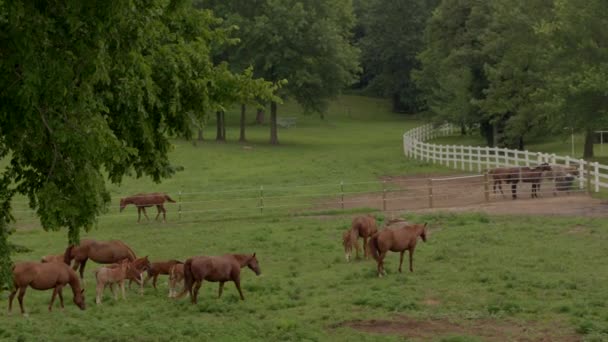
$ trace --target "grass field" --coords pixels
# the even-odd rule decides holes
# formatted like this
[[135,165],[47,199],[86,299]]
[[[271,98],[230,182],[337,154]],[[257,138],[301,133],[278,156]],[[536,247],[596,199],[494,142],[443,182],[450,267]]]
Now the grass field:
[[[24,302],[30,317],[0,315],[0,339],[10,341],[71,341],[92,340],[115,341],[352,341],[401,340],[408,335],[419,341],[438,341],[577,340],[600,341],[608,339],[608,268],[604,267],[608,249],[608,222],[592,218],[496,217],[479,214],[449,214],[405,215],[408,220],[429,222],[431,231],[427,244],[420,242],[415,255],[415,273],[396,273],[398,254],[389,254],[386,264],[388,276],[378,279],[373,261],[344,262],[340,233],[350,225],[353,213],[330,212],[325,215],[294,216],[279,212],[242,214],[240,210],[186,213],[180,222],[174,207],[169,207],[168,223],[135,223],[135,209],[131,207],[118,216],[116,197],[111,212],[83,237],[124,240],[141,256],[148,255],[152,260],[183,259],[193,255],[256,252],[263,272],[259,277],[243,268],[242,284],[246,300],[242,303],[233,284],[227,284],[222,299],[216,299],[217,284],[204,283],[197,305],[167,298],[168,289],[164,278],[157,293],[149,287],[143,297],[131,290],[126,301],[113,301],[107,292],[101,307],[94,304],[93,262],[88,264],[86,273],[87,311],[79,311],[71,301],[71,292],[65,289],[66,311],[46,312],[51,293],[29,290]],[[192,193],[192,208],[197,208],[201,199],[220,197],[218,191],[242,188],[258,189],[261,184],[271,193],[273,188],[288,187],[295,196],[321,191],[314,187],[293,187],[297,185],[337,184],[344,182],[373,182],[380,176],[451,172],[425,163],[404,159],[400,140],[404,131],[421,123],[389,112],[386,101],[344,96],[332,108],[326,121],[300,114],[296,106],[285,105],[284,113],[298,117],[298,127],[280,130],[281,147],[269,147],[267,127],[249,127],[250,150],[235,142],[238,131],[233,125],[228,130],[229,143],[206,142],[197,146],[176,139],[171,158],[185,170],[159,186],[147,180],[128,179],[120,186],[110,186],[114,196],[142,191],[167,191],[175,197],[179,190]],[[66,232],[45,232],[31,224],[23,224],[28,218],[23,216],[10,240],[32,251],[15,255],[16,260],[38,260],[42,255],[62,252],[66,243]],[[418,330],[396,323],[388,326],[386,320],[417,322]],[[391,329],[370,332],[370,326]],[[227,120],[235,125],[234,113]],[[355,328],[365,325],[367,332]],[[6,292],[0,295],[6,304]],[[427,322],[434,329],[425,329]]]

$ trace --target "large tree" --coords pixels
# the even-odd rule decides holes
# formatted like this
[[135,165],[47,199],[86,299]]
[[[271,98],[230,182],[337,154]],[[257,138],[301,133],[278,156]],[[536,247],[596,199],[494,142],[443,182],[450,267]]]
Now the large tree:
[[169,162],[167,155],[171,148],[168,137],[175,134],[190,136],[190,113],[200,112],[211,106],[210,85],[223,81],[225,73],[212,62],[210,49],[227,43],[226,31],[218,28],[219,22],[207,11],[193,11],[189,2],[156,0],[142,1],[15,1],[0,1],[0,133],[0,157],[10,161],[0,176],[0,257],[1,280],[5,285],[10,275],[10,261],[7,244],[11,200],[17,194],[25,194],[39,217],[43,228],[50,231],[68,227],[69,243],[78,243],[81,229],[89,229],[95,224],[97,216],[105,211],[110,201],[105,179],[119,184],[125,174],[148,175],[155,181],[171,176],[176,170]]
[[[358,66],[358,50],[351,45],[350,38],[354,20],[351,0],[198,0],[201,7],[213,9],[217,15],[225,19],[227,25],[238,27],[237,37],[242,41],[233,48],[227,49],[223,55],[233,67],[254,66],[254,75],[273,82],[288,81],[279,92],[283,99],[292,97],[308,111],[324,113],[329,99],[336,96],[346,86],[354,82]],[[277,125],[277,101],[270,101],[270,110],[271,144],[278,144]]]
[[359,43],[362,53],[362,62],[364,70],[362,81],[370,92],[391,98],[394,111],[403,112],[418,112],[423,106],[418,89],[411,78],[411,72],[420,65],[416,57],[424,46],[423,34],[426,22],[439,1],[435,0],[406,0],[402,1],[384,0],[357,1],[357,12],[359,16],[358,34],[360,35]]

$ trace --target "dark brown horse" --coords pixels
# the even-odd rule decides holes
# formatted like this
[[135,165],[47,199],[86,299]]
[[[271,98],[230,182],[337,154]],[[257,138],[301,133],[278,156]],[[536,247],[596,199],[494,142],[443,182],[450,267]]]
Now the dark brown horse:
[[129,274],[129,279],[134,280],[143,287],[143,283],[141,280],[141,273],[148,269],[150,265],[149,261],[147,257],[136,260],[136,256],[132,249],[123,242],[118,240],[104,241],[99,241],[87,239],[81,241],[79,245],[72,245],[67,248],[64,254],[64,262],[69,265],[74,259],[73,270],[79,269],[81,279],[84,279],[84,271],[88,258],[100,264],[108,264],[117,263],[124,259],[134,262],[134,270],[138,270],[139,274],[134,271]]
[[533,168],[527,167],[519,167],[497,168],[491,170],[487,173],[493,177],[493,192],[496,193],[497,184],[502,195],[504,196],[501,184],[503,182],[511,185],[512,196],[513,200],[517,198],[517,184],[520,182],[527,183],[531,183],[531,198],[538,198],[538,193],[540,189],[543,178],[543,172],[547,171],[551,171],[551,165],[544,163]]
[[74,296],[73,301],[80,309],[85,310],[84,289],[81,289],[80,282],[76,273],[69,266],[62,263],[51,262],[49,263],[25,262],[16,264],[12,269],[13,287],[9,297],[9,314],[12,310],[13,299],[19,289],[18,298],[22,315],[26,313],[23,306],[23,300],[27,287],[29,286],[37,290],[45,290],[54,289],[48,309],[52,312],[52,307],[56,296],[59,295],[61,308],[64,308],[62,290],[65,285],[69,284],[72,290]]
[[218,298],[221,297],[225,281],[230,281],[234,282],[242,300],[244,299],[240,284],[240,269],[246,266],[252,270],[256,275],[260,275],[261,271],[255,253],[253,254],[229,254],[221,256],[200,256],[189,258],[184,265],[184,290],[178,296],[179,299],[189,292],[191,298],[191,302],[196,304],[199,290],[204,280],[212,282],[219,282],[219,291]]
[[164,202],[167,201],[175,204],[175,201],[165,193],[140,193],[135,195],[123,198],[120,201],[120,211],[121,213],[128,204],[133,204],[137,207],[138,211],[138,222],[140,222],[141,216],[142,210],[147,220],[149,220],[145,208],[148,207],[156,206],[158,212],[155,219],[157,221],[162,211],[163,217],[163,221],[167,222],[166,221],[166,210],[164,207]]
[[384,272],[384,261],[387,251],[400,252],[399,272],[402,272],[402,265],[404,253],[407,249],[409,252],[409,267],[411,272],[413,272],[413,256],[418,237],[421,237],[424,242],[426,242],[426,228],[427,224],[408,224],[404,222],[402,223],[396,223],[395,225],[381,231],[376,234],[370,239],[369,244],[370,249],[373,256],[377,262],[377,271],[380,278]]
[[183,262],[176,260],[171,260],[167,261],[157,262],[152,262],[150,267],[147,271],[147,276],[144,282],[145,285],[151,277],[153,280],[153,286],[156,290],[157,279],[159,275],[169,275],[172,268],[177,264],[182,264]]
[[359,250],[358,239],[363,238],[364,256],[365,259],[369,254],[367,246],[368,239],[377,232],[376,218],[371,215],[364,215],[353,218],[351,229],[343,234],[343,243],[345,250],[345,256],[347,261],[350,261],[353,245],[356,250],[356,257],[359,258]]

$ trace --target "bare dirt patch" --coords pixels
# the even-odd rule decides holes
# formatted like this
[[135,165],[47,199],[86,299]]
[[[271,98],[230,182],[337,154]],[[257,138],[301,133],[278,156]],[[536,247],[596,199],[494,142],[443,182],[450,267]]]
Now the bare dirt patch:
[[[518,196],[516,200],[511,199],[510,190],[503,184],[504,196],[499,192],[493,193],[491,184],[487,187],[490,194],[487,200],[485,194],[486,185],[484,177],[477,175],[415,175],[413,176],[394,176],[380,178],[386,183],[387,192],[382,192],[345,196],[344,201],[344,208],[348,209],[364,207],[375,208],[389,212],[407,210],[405,211],[427,212],[439,209],[444,211],[461,212],[484,212],[490,214],[507,215],[511,214],[608,217],[608,203],[592,198],[577,188],[571,193],[560,192],[556,195],[553,194],[554,184],[548,181],[543,182],[538,198],[531,199],[531,185],[526,183],[518,185]],[[334,204],[325,202],[323,209],[339,209],[342,205],[338,199]]]
[[525,322],[521,323],[502,320],[474,320],[461,323],[452,322],[446,319],[419,320],[399,315],[395,320],[386,320],[350,321],[341,323],[333,327],[347,327],[364,332],[378,334],[397,335],[420,341],[427,341],[435,338],[455,335],[464,336],[474,336],[487,341],[558,341],[567,342],[582,341],[582,337],[572,333],[568,333],[563,327],[555,326],[547,326],[531,322]]

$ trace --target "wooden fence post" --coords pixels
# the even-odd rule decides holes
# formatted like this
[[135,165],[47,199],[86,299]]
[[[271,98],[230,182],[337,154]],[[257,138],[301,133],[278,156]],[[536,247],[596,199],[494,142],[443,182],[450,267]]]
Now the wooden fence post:
[[264,203],[263,190],[263,186],[264,185],[260,186],[260,213],[263,214]]
[[489,202],[490,197],[489,190],[489,179],[488,172],[485,172],[484,175],[484,197],[486,202]]
[[432,180],[430,177],[428,180],[428,190],[429,204],[429,208],[433,208],[433,191]]

